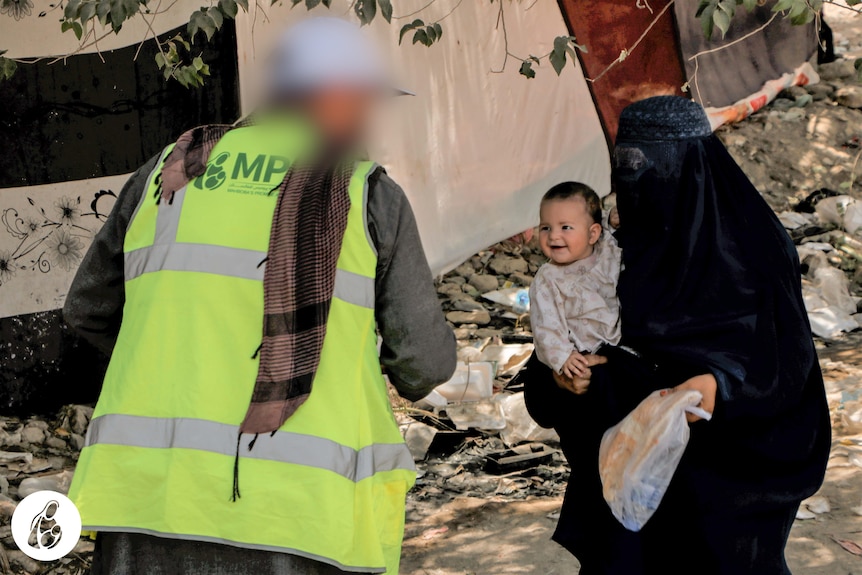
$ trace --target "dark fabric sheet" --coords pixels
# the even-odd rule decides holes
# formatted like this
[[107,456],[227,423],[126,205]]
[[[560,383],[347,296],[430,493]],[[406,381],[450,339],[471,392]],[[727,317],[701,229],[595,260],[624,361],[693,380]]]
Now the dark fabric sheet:
[[[706,107],[721,107],[730,105],[760,90],[765,82],[776,79],[807,61],[818,50],[814,24],[795,26],[779,15],[767,28],[728,48],[698,57],[696,82],[691,81],[693,98]],[[766,24],[773,15],[771,3],[757,7],[751,14],[739,5],[726,37],[722,38],[717,28],[711,39],[707,39],[696,15],[700,0],[676,0],[674,8],[680,41],[680,48],[687,76],[690,80],[695,76],[695,62],[689,59],[697,53],[730,44]]]

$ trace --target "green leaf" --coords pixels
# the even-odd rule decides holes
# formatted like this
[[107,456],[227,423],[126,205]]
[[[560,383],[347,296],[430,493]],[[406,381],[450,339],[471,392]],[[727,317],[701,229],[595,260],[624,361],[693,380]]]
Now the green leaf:
[[248,0],[236,0],[236,3],[241,7],[242,7],[245,12],[248,12]]
[[425,29],[418,29],[415,33],[412,40],[412,44],[416,44],[417,42],[421,43],[426,46],[430,46],[430,43]]
[[362,25],[370,24],[375,18],[377,11],[377,0],[355,0],[354,11],[359,18]]
[[187,28],[191,41],[193,42],[198,32],[203,31],[206,36],[207,40],[211,39],[217,28],[214,21],[212,19],[208,14],[205,8],[199,10],[192,13]]
[[532,66],[532,62],[530,60],[526,60],[522,62],[522,63],[519,69],[519,73],[529,79],[535,78],[536,73]]
[[7,80],[12,78],[15,73],[17,69],[17,64],[14,60],[4,57],[0,57],[0,78]]
[[207,11],[207,15],[213,22],[217,31],[219,29],[223,26],[223,15],[221,11],[216,7],[210,7]]
[[200,56],[193,58],[192,65],[195,70],[199,71],[203,68],[205,64]]
[[851,6],[855,6],[861,3],[862,3],[862,0],[845,0],[848,5]]
[[309,11],[310,10],[316,7],[320,4],[320,0],[305,0],[306,7]]
[[425,29],[426,34],[429,39],[429,45],[434,43],[433,42],[437,40],[437,34],[436,29],[432,26],[427,26]]
[[560,75],[567,61],[566,52],[570,42],[570,36],[560,36],[555,38],[552,52],[549,56],[549,60],[557,75]]
[[757,6],[757,0],[742,0],[742,3],[746,10],[750,12],[755,10]]
[[725,36],[730,26],[731,20],[730,16],[726,12],[722,10],[715,10],[712,15],[712,19],[715,25],[721,32],[723,37]]
[[163,53],[159,52],[155,55],[155,61],[159,69],[164,69],[167,64],[167,62],[165,57]]
[[96,14],[99,21],[103,26],[107,24],[107,20],[110,13],[110,0],[100,0],[96,7]]
[[383,16],[387,23],[391,23],[393,8],[390,0],[378,0],[381,15]]
[[412,22],[404,25],[401,29],[399,35],[399,45],[401,44],[406,33],[410,31],[414,30],[420,27],[424,26],[424,21],[420,19],[416,19]]
[[83,35],[83,29],[82,25],[78,22],[73,22],[72,24],[72,28],[73,32],[78,40],[80,41]]
[[436,32],[437,36],[437,40],[441,39],[443,34],[443,29],[439,22],[433,24],[433,27]]
[[81,6],[82,0],[69,0],[64,9],[64,17],[70,20],[78,17],[78,14]]
[[238,6],[236,0],[219,0],[218,5],[224,16],[231,19],[235,18],[238,12]]
[[71,20],[67,20],[62,22],[61,27],[61,32],[64,33],[72,28],[72,22]]
[[79,18],[81,22],[85,24],[95,16],[96,12],[96,3],[93,1],[87,1],[82,4],[79,14]]

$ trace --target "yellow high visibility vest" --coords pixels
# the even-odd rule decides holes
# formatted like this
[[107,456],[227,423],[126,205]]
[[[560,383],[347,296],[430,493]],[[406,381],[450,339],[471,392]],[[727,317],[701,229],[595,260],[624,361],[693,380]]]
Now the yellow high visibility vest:
[[258,370],[255,354],[263,333],[263,267],[277,195],[272,192],[309,139],[308,132],[288,120],[232,129],[216,144],[205,174],[178,191],[170,205],[155,198],[164,152],[128,228],[124,245],[126,298],[122,326],[69,495],[80,510],[85,530],[140,533],[295,554],[359,573],[397,573],[403,534],[405,495],[415,480],[415,469],[392,413],[378,360],[374,310],[377,256],[367,231],[367,180],[375,165],[358,163],[349,187],[351,206],[336,273],[336,283],[320,363],[309,399],[274,435],[260,435],[250,451],[251,434],[241,437],[239,472],[241,498],[231,501],[238,430],[248,407]]

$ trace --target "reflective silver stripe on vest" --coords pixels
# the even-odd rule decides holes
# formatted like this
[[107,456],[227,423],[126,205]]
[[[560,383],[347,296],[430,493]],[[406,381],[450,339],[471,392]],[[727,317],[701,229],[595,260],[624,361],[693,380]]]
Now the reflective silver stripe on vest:
[[[138,249],[124,254],[125,281],[130,281],[144,274],[161,271],[175,271],[209,273],[259,281],[263,281],[265,252],[204,244],[180,243],[154,245]],[[375,309],[375,278],[370,278],[337,268],[335,278],[334,297],[351,304],[371,309]]]
[[[240,449],[240,457],[275,461],[329,470],[356,483],[377,473],[396,470],[415,470],[412,457],[405,444],[376,444],[356,450],[328,439],[278,430],[274,435],[264,434],[259,435],[252,450]],[[93,419],[87,434],[86,445],[108,444],[157,449],[190,449],[215,453],[231,457],[236,455],[239,427],[206,420],[186,418],[161,418],[116,414],[110,414]],[[244,447],[254,438],[254,434],[245,434],[241,442]]]

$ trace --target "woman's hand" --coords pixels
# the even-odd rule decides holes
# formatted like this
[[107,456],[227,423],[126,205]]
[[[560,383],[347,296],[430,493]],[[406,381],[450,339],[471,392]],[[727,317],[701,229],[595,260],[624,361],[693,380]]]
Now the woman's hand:
[[[675,387],[672,391],[698,390],[703,397],[701,403],[697,406],[710,413],[714,413],[718,386],[715,377],[711,374],[706,374],[694,377]],[[686,417],[689,422],[693,422],[701,420],[703,418],[687,412]]]
[[554,379],[557,385],[562,389],[568,391],[577,395],[581,395],[587,392],[590,382],[591,371],[587,368],[587,377],[584,378],[580,377],[570,378],[565,375],[554,372]]

